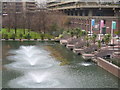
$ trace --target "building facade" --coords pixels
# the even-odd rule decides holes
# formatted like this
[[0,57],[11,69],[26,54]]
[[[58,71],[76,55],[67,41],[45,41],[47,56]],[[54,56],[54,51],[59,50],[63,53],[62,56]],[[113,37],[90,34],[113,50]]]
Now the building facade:
[[[17,1],[14,0],[14,2],[12,1],[7,2],[9,1],[3,1],[2,4],[2,27],[4,28],[5,27],[9,27],[14,28],[15,26],[19,26],[17,27],[21,28],[21,24],[24,22],[22,22],[25,18],[29,18],[32,14],[33,15],[35,11],[36,13],[37,8],[37,4],[34,0],[30,1],[26,1],[18,0],[20,1],[16,0]],[[19,23],[20,24],[17,23],[18,21]]]
[[[115,32],[116,32],[120,30],[120,18],[119,20],[120,14],[120,0],[75,0],[77,1],[73,0],[64,1],[62,0],[50,0],[47,4],[47,6],[48,10],[53,11],[57,11],[55,10],[65,13],[70,19],[71,23],[71,27],[75,28],[78,27],[87,31],[91,31],[92,28],[92,31],[96,33],[100,33],[101,32],[100,23],[102,19],[104,22],[105,32],[107,33],[111,33],[111,31],[112,21],[116,21],[117,22],[117,26],[115,30]],[[95,19],[95,25],[93,28],[91,25],[91,19]]]
[[4,2],[6,1],[2,2],[2,13],[3,15],[7,15],[10,11],[12,12],[13,11],[19,13],[24,12],[22,11],[35,12],[37,8],[37,5],[35,1],[29,2],[19,2],[21,1],[17,2]]

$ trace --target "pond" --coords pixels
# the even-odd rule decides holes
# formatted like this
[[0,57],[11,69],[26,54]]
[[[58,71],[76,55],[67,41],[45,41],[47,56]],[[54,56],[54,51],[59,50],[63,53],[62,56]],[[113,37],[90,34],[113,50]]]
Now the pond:
[[[57,42],[48,42],[28,41],[22,42],[16,41],[3,41],[2,44],[3,53],[2,51],[3,56],[2,59],[3,64],[2,81],[3,88],[118,88],[118,78],[96,65],[95,63],[91,62],[87,62],[80,56],[75,54],[71,51],[67,49],[63,46],[61,45]],[[51,47],[52,48],[59,53],[62,57],[63,58],[69,62],[69,64],[61,65],[61,61],[53,55],[50,54],[53,52],[45,48],[47,47]]]

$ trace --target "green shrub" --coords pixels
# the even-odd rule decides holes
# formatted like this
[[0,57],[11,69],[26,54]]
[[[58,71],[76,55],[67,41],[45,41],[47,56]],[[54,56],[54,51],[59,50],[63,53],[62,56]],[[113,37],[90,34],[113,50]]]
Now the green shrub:
[[48,34],[45,34],[45,38],[49,39],[50,41],[52,38],[52,36]]
[[16,35],[17,34],[12,34],[10,38],[13,39],[15,39]]
[[22,39],[23,35],[24,34],[19,34],[20,39]]
[[100,50],[101,46],[101,40],[96,41],[98,42],[98,47]]
[[25,39],[30,39],[31,38],[30,34],[27,34],[25,37]]
[[3,34],[3,38],[5,39],[8,39],[8,34]]
[[31,37],[35,39],[33,40],[37,40],[37,34],[33,34],[33,37]]
[[45,34],[41,34],[41,39],[44,40],[45,36]]

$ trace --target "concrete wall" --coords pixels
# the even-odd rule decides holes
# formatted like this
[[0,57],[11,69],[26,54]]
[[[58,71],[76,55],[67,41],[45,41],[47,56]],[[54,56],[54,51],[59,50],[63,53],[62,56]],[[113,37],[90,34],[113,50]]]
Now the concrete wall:
[[116,76],[120,78],[120,68],[113,64],[99,57],[98,56],[97,61],[98,66],[99,66],[111,73]]

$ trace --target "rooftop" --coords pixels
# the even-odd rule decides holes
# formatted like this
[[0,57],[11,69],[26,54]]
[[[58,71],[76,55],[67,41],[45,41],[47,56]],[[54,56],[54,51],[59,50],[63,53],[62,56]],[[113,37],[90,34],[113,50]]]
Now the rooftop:
[[119,2],[120,0],[48,0],[48,2]]

